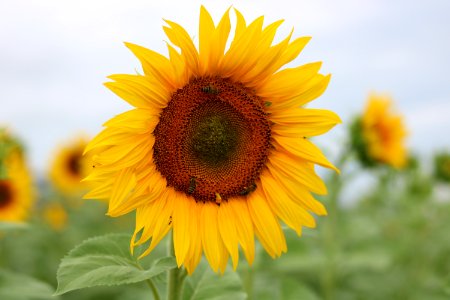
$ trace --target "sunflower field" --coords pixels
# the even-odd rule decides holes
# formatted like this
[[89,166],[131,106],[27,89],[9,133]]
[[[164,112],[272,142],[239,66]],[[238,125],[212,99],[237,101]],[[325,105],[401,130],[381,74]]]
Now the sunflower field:
[[[433,90],[437,80],[412,75],[405,61],[416,61],[418,70],[423,66],[408,53],[396,49],[388,55],[368,57],[362,64],[363,51],[383,52],[387,49],[365,41],[372,32],[379,43],[392,44],[397,30],[382,26],[400,8],[393,4],[368,0],[364,5],[347,0],[339,7],[334,4],[309,4],[284,0],[277,5],[269,1],[258,4],[246,1],[202,3],[132,1],[128,4],[78,2],[6,3],[4,17],[13,26],[4,32],[12,47],[39,41],[34,46],[17,50],[0,50],[0,61],[8,71],[15,60],[21,80],[14,81],[15,71],[0,72],[5,84],[1,90],[0,137],[0,300],[57,299],[116,300],[285,299],[325,300],[370,299],[450,299],[450,157],[448,83],[441,95]],[[431,22],[427,26],[445,33],[444,18],[438,12],[450,6],[433,0],[430,7],[416,3],[401,11],[410,16],[418,14]],[[346,48],[335,36],[355,31],[348,48],[360,52],[340,57],[354,60],[326,61],[335,57],[322,48]],[[61,52],[51,56],[40,31],[51,33],[47,41]],[[404,97],[420,97],[416,111],[408,110]],[[319,33],[320,47],[312,47],[308,30]],[[142,28],[155,21],[145,13],[163,18],[161,27]],[[435,57],[441,57],[442,65],[448,62],[439,49],[426,66],[431,70]],[[405,69],[404,81],[383,71]],[[100,44],[108,39],[125,41],[125,47]],[[132,59],[117,63],[121,54],[117,48],[124,48]],[[428,97],[446,100],[425,106]],[[83,48],[66,36],[88,42]],[[67,70],[67,77],[51,74],[56,70]],[[357,10],[361,17],[348,13],[348,7]],[[77,68],[87,76],[73,77]],[[422,12],[437,12],[433,20]],[[441,49],[450,49],[450,44],[441,41]],[[146,31],[146,36],[132,35],[136,31]],[[409,79],[425,85],[406,84]],[[401,24],[415,25],[411,18]],[[347,13],[349,20],[336,16]],[[97,61],[88,60],[89,52]]]

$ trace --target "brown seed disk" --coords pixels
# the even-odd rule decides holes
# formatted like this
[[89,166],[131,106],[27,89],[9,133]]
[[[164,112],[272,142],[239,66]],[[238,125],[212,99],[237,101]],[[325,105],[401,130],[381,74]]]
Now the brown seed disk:
[[7,206],[12,200],[12,196],[13,196],[12,192],[11,185],[7,180],[0,180],[0,208]]
[[271,131],[269,121],[265,112],[262,100],[251,90],[239,83],[217,77],[204,77],[191,80],[188,84],[174,93],[166,108],[161,112],[160,119],[153,133],[155,137],[153,160],[158,170],[166,178],[168,185],[193,197],[198,201],[216,201],[216,192],[225,201],[230,197],[244,195],[258,178],[266,161],[270,146]]
[[77,151],[70,154],[66,162],[66,166],[69,173],[73,175],[78,177],[81,176],[81,166],[82,152]]

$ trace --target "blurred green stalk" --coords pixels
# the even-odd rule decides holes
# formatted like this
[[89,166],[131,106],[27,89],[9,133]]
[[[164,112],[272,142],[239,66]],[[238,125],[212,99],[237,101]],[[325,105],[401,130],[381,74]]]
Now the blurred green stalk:
[[[168,271],[167,300],[179,300],[180,298],[184,280],[187,274],[185,269],[183,267],[179,268],[177,267]],[[171,233],[168,242],[168,246],[167,250],[168,256],[176,257],[175,256],[173,240],[173,233]]]
[[[324,299],[329,300],[335,299],[338,258],[337,258],[339,251],[339,241],[335,238],[339,231],[339,213],[340,208],[338,203],[339,195],[342,189],[344,180],[338,173],[333,173],[329,184],[327,202],[328,206],[327,208],[328,214],[325,220],[324,228],[322,236],[322,241],[325,251],[326,258],[321,281]],[[344,151],[336,165],[338,169],[342,170],[346,161],[349,159],[351,151]]]

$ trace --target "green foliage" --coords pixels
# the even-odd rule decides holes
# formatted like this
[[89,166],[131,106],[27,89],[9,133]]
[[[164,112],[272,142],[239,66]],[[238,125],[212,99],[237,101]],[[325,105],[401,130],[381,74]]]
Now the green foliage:
[[20,141],[15,137],[11,136],[7,129],[0,127],[0,179],[6,179],[8,176],[5,164],[5,160],[11,153],[15,151],[21,153],[23,152],[23,147]]
[[12,222],[4,222],[0,221],[0,233],[3,232],[18,230],[24,229],[28,228],[28,225],[26,223]]
[[450,153],[446,152],[443,152],[436,154],[434,158],[434,174],[436,178],[437,179],[447,183],[450,182]]
[[235,272],[228,270],[222,275],[215,274],[206,263],[202,263],[195,271],[192,276],[190,276],[185,280],[182,298],[184,300],[217,300],[234,299],[238,300],[242,299],[246,299],[246,295],[243,289],[241,281],[239,277]]
[[[255,262],[250,268],[242,255],[237,274],[229,269],[223,276],[213,273],[204,260],[193,275],[186,277],[181,292],[182,300],[201,299],[268,299],[336,300],[359,299],[380,300],[384,299],[441,300],[450,298],[450,223],[448,219],[450,208],[449,194],[441,194],[445,185],[440,184],[438,195],[434,177],[422,170],[419,162],[416,166],[397,172],[387,169],[365,169],[374,179],[373,186],[361,191],[352,205],[343,205],[345,187],[354,193],[352,180],[344,167],[341,176],[332,176],[327,184],[329,195],[321,198],[328,210],[328,216],[317,218],[318,227],[314,229],[304,228],[301,239],[291,230],[285,231],[289,251],[273,261],[257,242]],[[172,258],[165,258],[164,240],[147,256],[138,262],[129,253],[129,235],[120,234],[101,236],[106,232],[132,232],[134,223],[133,213],[119,218],[105,217],[106,203],[63,198],[40,187],[41,198],[27,223],[0,223],[0,265],[11,272],[0,271],[0,300],[50,299],[56,285],[55,274],[62,257],[72,249],[62,261],[58,274],[59,286],[57,292],[61,300],[129,300],[152,299],[152,293],[146,282],[149,277],[164,300],[167,283],[166,270],[176,267]],[[68,226],[56,231],[42,219],[41,211],[49,201],[60,201],[68,211]],[[362,174],[360,169],[353,170],[353,175]],[[77,245],[84,239],[101,235]],[[136,256],[145,249],[136,249]]]
[[67,256],[63,258],[57,273],[58,285],[56,296],[73,290],[101,285],[119,285],[140,282],[150,279],[177,266],[174,257],[167,257],[161,258],[155,261],[150,269],[144,270],[139,266],[136,259],[131,256],[129,249],[130,236],[122,234],[112,234],[99,237],[88,239],[72,250]]
[[361,164],[366,167],[372,167],[376,165],[376,162],[372,159],[368,153],[368,146],[364,137],[362,127],[362,122],[361,118],[355,118],[353,122],[350,125],[350,141],[352,150],[355,152]]
[[0,299],[11,300],[54,299],[56,300],[57,298],[52,297],[53,287],[45,283],[28,276],[0,269]]

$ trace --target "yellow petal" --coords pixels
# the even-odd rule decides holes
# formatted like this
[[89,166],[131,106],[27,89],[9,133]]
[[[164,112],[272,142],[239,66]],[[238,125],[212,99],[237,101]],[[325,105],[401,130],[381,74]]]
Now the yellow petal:
[[93,161],[102,165],[99,169],[101,168],[105,170],[119,170],[128,167],[134,166],[139,163],[142,163],[144,158],[149,156],[148,154],[152,147],[155,140],[148,139],[143,141],[139,141],[134,144],[118,146],[114,146],[109,149],[104,151],[99,155],[93,157]]
[[296,231],[299,236],[301,233],[302,226],[306,226],[312,228],[316,226],[315,220],[310,214],[292,200],[281,184],[277,182],[269,172],[264,172],[261,176],[261,184],[268,203],[277,216],[281,218],[287,225]]
[[[257,64],[245,74],[241,77],[240,81],[248,86],[256,89],[264,82],[270,78],[274,72],[276,72],[279,68],[279,64],[278,64],[280,57],[287,47],[292,33],[288,37],[278,44],[272,47],[270,47],[261,52],[261,56],[258,60]],[[277,22],[271,25],[277,25]],[[257,47],[260,48],[260,46]]]
[[157,200],[143,206],[137,208],[136,213],[136,230],[138,227],[143,228],[143,230],[139,240],[133,242],[134,245],[140,245],[146,242],[152,237],[156,223],[160,214],[166,203],[167,191],[160,197],[162,198]]
[[228,50],[225,54],[221,63],[220,72],[223,77],[230,77],[234,80],[238,81],[240,76],[248,71],[256,62],[254,45],[258,43],[261,34],[264,17],[261,16],[249,25],[239,37],[235,37]]
[[138,208],[139,207],[146,205],[154,201],[159,198],[159,195],[153,194],[145,194],[147,195],[143,195],[136,197],[130,197],[126,199],[122,203],[118,204],[115,208],[110,208],[108,211],[107,215],[111,216],[112,217],[116,217],[121,216],[130,212]]
[[193,217],[190,213],[190,204],[189,202],[194,200],[188,198],[183,194],[178,194],[175,200],[176,204],[174,207],[173,220],[173,238],[175,254],[178,266],[179,268],[183,263],[187,256],[190,244],[191,224],[190,219]]
[[295,97],[300,94],[304,91],[304,84],[314,76],[318,73],[322,63],[320,62],[306,64],[295,68],[284,69],[275,74],[266,82],[262,86],[258,88],[258,95],[262,97],[273,98]]
[[315,173],[313,167],[303,160],[297,159],[292,158],[292,157],[281,152],[277,152],[270,156],[268,166],[271,165],[269,168],[273,168],[283,173],[287,176],[292,178],[292,179],[305,186],[311,191],[317,194],[321,195],[325,195],[327,192],[326,187],[322,180]]
[[218,271],[221,265],[224,246],[221,238],[219,234],[219,226],[217,221],[218,217],[218,204],[207,202],[203,204],[201,215],[201,221],[202,243],[203,248],[206,257],[212,269],[216,272]]
[[254,225],[255,233],[257,235],[266,251],[274,258],[280,256],[282,252],[286,252],[287,248],[284,234],[279,223],[264,197],[260,189],[256,189],[247,199],[248,208]]
[[123,202],[126,201],[126,198],[131,197],[137,182],[136,177],[134,171],[130,167],[121,171],[118,175],[114,182],[109,203],[109,210],[113,210]]
[[339,173],[339,170],[330,162],[327,159],[317,147],[311,142],[304,138],[298,138],[282,137],[277,135],[273,135],[274,140],[280,145],[283,149],[291,154],[300,158],[322,166],[328,168],[332,169]]
[[249,262],[250,266],[253,263],[255,254],[254,233],[253,226],[246,200],[240,197],[241,198],[231,198],[228,202],[232,209],[233,216],[236,223],[237,236],[240,244],[248,262]]
[[108,127],[120,128],[125,131],[130,131],[134,133],[149,133],[153,131],[159,121],[159,111],[155,112],[154,110],[140,109],[134,109],[121,114],[117,115],[102,125]]
[[[171,21],[165,20],[165,22],[171,27],[163,27],[166,34],[170,40],[173,44],[181,49],[181,54],[187,67],[190,72],[188,78],[191,74],[195,75],[198,74],[198,68],[199,58],[197,50],[192,40],[189,35],[183,27],[176,23]],[[178,83],[183,84],[182,81]]]
[[321,74],[317,74],[317,75],[305,84],[301,91],[301,93],[290,99],[286,101],[275,102],[273,108],[279,108],[296,107],[304,105],[320,96],[326,89],[328,85],[331,78],[330,74],[325,76]]
[[327,213],[325,208],[322,203],[313,198],[309,190],[304,186],[295,181],[290,177],[286,175],[282,172],[276,170],[269,165],[269,169],[276,181],[283,189],[289,196],[292,200],[305,209],[305,210],[310,211],[318,215],[326,215]]
[[112,191],[113,179],[106,181],[99,185],[83,196],[83,199],[109,199]]
[[128,43],[124,43],[135,55],[140,61],[142,65],[145,74],[149,76],[154,77],[157,81],[162,82],[167,91],[170,93],[178,88],[176,79],[170,62],[167,58],[156,52],[134,44]]
[[237,226],[234,213],[231,206],[228,201],[222,203],[219,208],[218,215],[218,223],[220,224],[219,228],[221,236],[226,248],[230,254],[233,262],[233,267],[235,271],[237,266],[239,257],[238,248],[238,239],[237,232],[236,228]]
[[209,61],[211,45],[212,45],[211,41],[215,31],[215,26],[211,16],[202,4],[200,11],[199,34],[199,52],[200,74],[206,74],[209,66]]
[[106,128],[101,132],[89,142],[84,151],[84,155],[94,149],[107,146],[116,145],[127,144],[131,142],[135,139],[135,135],[130,135],[129,132],[124,131],[118,128]]
[[147,77],[139,75],[118,74],[107,77],[115,81],[105,83],[105,86],[127,102],[136,107],[141,108],[153,109],[158,108],[164,108],[167,104],[170,95],[161,85],[161,84],[154,81],[153,82]]
[[274,68],[275,66],[275,70],[277,70],[286,64],[290,62],[296,58],[304,48],[309,41],[310,41],[311,37],[300,37],[291,42],[286,49],[275,63]]
[[196,203],[195,201],[190,201],[190,211],[189,216],[192,218],[191,223],[190,244],[187,262],[185,264],[188,274],[192,274],[195,269],[199,263],[201,259],[202,253],[202,238],[200,224],[202,206],[203,204]]
[[299,107],[285,110],[274,110],[270,116],[270,120],[278,124],[295,125],[306,127],[331,127],[337,124],[342,122],[338,115],[333,112],[326,110],[318,109],[302,108]]
[[[173,212],[175,203],[175,193],[178,193],[169,187],[168,189],[166,194],[164,206],[162,210],[160,210],[156,217],[155,225],[154,226],[152,235],[152,239],[149,248],[138,258],[141,258],[149,254],[163,238],[169,231],[172,227],[171,217],[173,216]],[[153,203],[159,202],[158,200]]]
[[211,39],[210,54],[209,52],[208,64],[205,72],[211,75],[215,75],[218,74],[219,63],[223,56],[228,39],[231,27],[229,16],[229,8],[224,14],[222,18],[214,32]]

